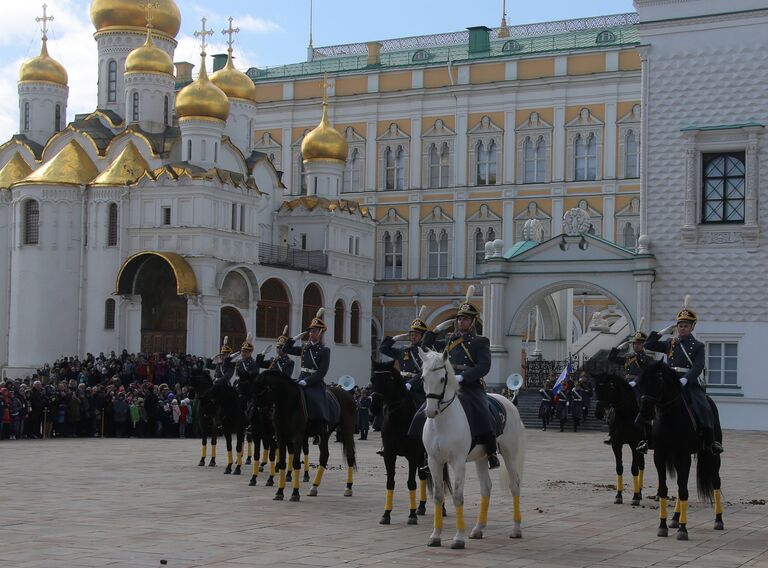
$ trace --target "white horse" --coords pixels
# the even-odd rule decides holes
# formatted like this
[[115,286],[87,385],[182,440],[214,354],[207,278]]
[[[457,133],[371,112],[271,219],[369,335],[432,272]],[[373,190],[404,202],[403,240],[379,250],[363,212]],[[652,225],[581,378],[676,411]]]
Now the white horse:
[[[476,523],[468,538],[478,539],[483,537],[483,530],[486,526],[492,485],[485,448],[482,444],[472,447],[469,423],[463,407],[457,399],[458,383],[446,352],[424,351],[420,349],[424,387],[427,396],[426,407],[427,420],[423,432],[423,442],[428,455],[429,466],[434,482],[434,528],[428,542],[428,546],[441,546],[441,534],[443,522],[442,508],[444,500],[443,472],[445,464],[451,467],[454,476],[453,493],[456,521],[456,532],[450,548],[461,549],[465,546],[465,527],[463,515],[465,470],[467,461],[475,461],[481,488],[481,504]],[[490,394],[503,405],[506,412],[506,422],[503,433],[498,437],[498,449],[508,473],[508,485],[513,497],[514,513],[513,526],[510,538],[521,538],[520,488],[525,452],[525,430],[517,409],[508,399],[499,395]]]

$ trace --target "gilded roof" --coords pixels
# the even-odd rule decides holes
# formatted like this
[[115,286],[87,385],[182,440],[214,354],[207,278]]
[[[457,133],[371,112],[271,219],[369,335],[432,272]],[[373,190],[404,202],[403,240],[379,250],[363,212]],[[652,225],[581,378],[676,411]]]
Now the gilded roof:
[[228,96],[209,79],[205,66],[205,54],[201,55],[201,68],[197,79],[177,93],[175,107],[177,116],[181,119],[186,118],[211,118],[226,121],[229,115],[230,106]]
[[151,257],[158,257],[166,261],[173,271],[176,278],[176,294],[181,295],[197,295],[197,283],[194,271],[185,258],[177,253],[161,251],[143,251],[129,256],[123,263],[117,275],[115,294],[133,294],[133,287],[137,273],[142,264]]
[[39,55],[23,63],[20,69],[19,78],[19,82],[34,81],[48,82],[63,86],[67,86],[68,80],[68,75],[65,68],[48,54],[46,37],[43,37],[41,51]]
[[143,45],[131,51],[127,57],[125,63],[125,73],[152,73],[174,75],[174,67],[171,57],[163,50],[157,47],[152,40],[151,33],[148,27],[146,40]]
[[87,153],[77,141],[72,140],[52,158],[16,185],[26,184],[71,185],[86,185],[99,174],[98,170]]
[[0,189],[8,189],[13,184],[28,176],[32,171],[32,169],[17,151],[13,156],[0,170]]
[[254,102],[256,101],[256,89],[252,80],[244,73],[236,69],[233,64],[232,52],[230,48],[228,52],[228,58],[225,66],[211,75],[210,79],[212,83],[219,87],[228,97],[248,100]]
[[310,161],[318,159],[322,160],[327,159],[346,161],[348,154],[348,144],[344,136],[331,126],[327,114],[327,103],[323,102],[323,107],[321,120],[317,127],[307,134],[304,138],[301,145],[301,151],[303,159]]
[[121,186],[134,184],[149,168],[149,166],[144,158],[132,142],[129,142],[123,150],[113,162],[100,174],[92,181],[90,185]]
[[280,210],[292,211],[300,207],[310,211],[317,209],[325,210],[330,212],[341,211],[354,215],[358,213],[362,216],[373,219],[369,209],[354,201],[341,199],[337,200],[332,200],[319,196],[302,196],[285,202],[281,205]]
[[[144,28],[146,24],[146,17],[145,0],[92,0],[90,8],[90,16],[97,32],[104,31],[110,28]],[[155,28],[168,36],[175,37],[180,29],[181,17],[179,9],[174,0],[154,0],[155,6],[152,11],[152,23]]]

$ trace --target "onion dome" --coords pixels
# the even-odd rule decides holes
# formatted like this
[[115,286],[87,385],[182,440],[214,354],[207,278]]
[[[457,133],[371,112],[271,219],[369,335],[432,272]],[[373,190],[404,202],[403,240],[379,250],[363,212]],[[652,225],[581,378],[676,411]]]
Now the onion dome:
[[[146,3],[142,0],[92,0],[90,8],[90,16],[97,33],[112,28],[144,28],[146,23]],[[181,17],[179,9],[174,0],[153,0],[157,6],[152,11],[152,23],[158,31],[169,36],[174,37],[178,34],[181,22]]]
[[228,58],[225,66],[211,75],[210,81],[221,89],[230,98],[244,99],[255,102],[256,100],[256,89],[252,80],[244,73],[236,69],[233,64],[232,49],[228,49]]
[[141,46],[131,51],[126,59],[125,66],[125,73],[161,73],[170,75],[174,75],[174,67],[171,57],[163,50],[157,47],[152,40],[150,28],[147,25],[147,37],[145,43]]
[[64,67],[59,63],[49,56],[47,49],[47,38],[43,35],[42,45],[40,55],[24,63],[20,69],[19,82],[32,81],[55,83],[62,86],[67,86],[68,80],[68,75]]
[[335,160],[346,161],[348,154],[348,144],[344,136],[330,125],[327,114],[327,103],[323,102],[323,106],[322,117],[319,125],[305,136],[301,145],[301,152],[304,160],[314,160],[331,159]]
[[212,83],[207,74],[205,66],[205,52],[201,56],[201,68],[197,79],[182,89],[176,96],[176,113],[179,118],[212,118],[226,121],[229,114],[229,99],[222,89]]

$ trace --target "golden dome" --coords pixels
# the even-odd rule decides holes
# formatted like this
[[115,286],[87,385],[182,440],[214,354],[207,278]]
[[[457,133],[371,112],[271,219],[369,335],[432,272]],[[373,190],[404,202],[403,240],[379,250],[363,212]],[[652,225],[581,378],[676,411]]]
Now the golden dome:
[[211,75],[210,81],[221,89],[228,97],[233,98],[244,99],[255,102],[256,100],[256,89],[252,80],[244,73],[236,69],[233,64],[232,57],[232,50],[230,49],[228,54],[228,58],[225,66]]
[[305,136],[301,145],[301,152],[304,160],[327,159],[333,159],[342,161],[346,161],[348,154],[348,143],[342,134],[341,134],[330,125],[327,114],[327,104],[323,102],[323,111],[321,120],[318,126]]
[[226,121],[229,114],[229,101],[226,94],[208,78],[205,66],[205,58],[204,53],[201,58],[201,69],[197,79],[177,93],[175,107],[178,118],[212,118]]
[[32,172],[32,168],[27,163],[17,152],[13,156],[0,170],[0,189],[8,189],[13,183],[17,182],[26,177]]
[[143,45],[131,51],[126,59],[125,66],[125,73],[161,73],[170,75],[174,75],[174,67],[171,57],[163,50],[154,45],[149,28],[147,31],[147,39]]
[[[92,0],[90,8],[90,17],[98,33],[109,28],[144,28],[146,24],[146,9],[142,0]],[[152,21],[154,28],[171,37],[175,37],[179,31],[181,22],[181,17],[179,9],[174,0],[155,0],[157,7],[152,10]]]
[[47,38],[44,37],[42,42],[41,53],[36,57],[25,62],[20,68],[19,81],[40,81],[58,84],[63,86],[67,86],[68,80],[68,75],[64,67],[59,63],[49,56],[47,49]]
[[74,185],[86,185],[100,173],[87,153],[75,140],[71,140],[68,144],[61,149],[55,156],[24,179],[18,184]]

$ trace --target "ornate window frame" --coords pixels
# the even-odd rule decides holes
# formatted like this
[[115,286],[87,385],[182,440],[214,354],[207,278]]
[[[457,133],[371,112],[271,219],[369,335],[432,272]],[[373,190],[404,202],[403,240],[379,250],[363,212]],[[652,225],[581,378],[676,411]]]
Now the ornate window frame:
[[384,277],[384,245],[385,233],[389,233],[390,236],[394,236],[399,232],[402,237],[402,257],[403,267],[401,279],[408,279],[408,257],[409,249],[408,242],[409,230],[408,221],[397,213],[394,208],[390,208],[385,215],[377,222],[377,259],[381,259],[376,264],[377,280],[392,280]]
[[[640,162],[641,126],[641,106],[636,103],[631,110],[617,121],[618,131],[618,179],[639,179],[640,175],[639,166]],[[627,176],[627,168],[626,141],[631,131],[635,135],[637,151],[636,162],[636,175],[632,176]]]
[[[432,127],[422,134],[422,187],[430,189],[443,188],[447,188],[452,186],[455,157],[455,132],[445,125],[443,119],[436,119]],[[438,159],[442,158],[443,147],[447,147],[447,171],[444,176],[441,170],[438,174],[438,181],[437,185],[432,185],[431,166],[431,152],[433,145],[437,152]],[[437,167],[442,170],[442,164],[439,162]]]
[[301,147],[304,137],[312,130],[308,128],[303,131],[300,137],[293,142],[291,151],[293,167],[293,177],[292,175],[294,189],[291,190],[291,195],[308,195],[308,188],[306,184],[305,174],[302,154],[301,153]]
[[542,243],[552,237],[552,216],[538,206],[537,201],[530,201],[525,210],[514,217],[514,243],[523,240],[523,229],[526,221],[530,219],[536,219],[540,221],[543,230]]
[[[484,115],[476,125],[468,131],[469,143],[469,160],[470,166],[468,170],[468,186],[473,187],[478,187],[500,185],[502,178],[502,165],[504,130],[492,122],[489,116]],[[484,184],[479,184],[477,150],[478,144],[482,142],[485,148],[489,145],[492,140],[495,145],[496,178],[494,183]]]
[[[756,123],[750,123],[742,125],[710,126],[694,126],[683,129],[685,160],[686,167],[685,173],[684,215],[681,230],[682,240],[685,246],[694,247],[700,246],[714,248],[741,248],[756,249],[759,245],[760,229],[758,219],[759,174],[758,157],[762,142],[760,136],[764,131],[764,125]],[[701,217],[703,196],[702,184],[703,176],[703,155],[720,152],[745,152],[745,217],[743,223],[733,224],[704,224]]]
[[[252,150],[265,154],[269,158],[276,170],[281,171],[282,157],[282,145],[273,139],[270,132],[264,132],[260,138],[254,143]],[[299,155],[300,153],[300,142],[299,144]]]
[[[365,150],[366,146],[366,140],[349,125],[345,130],[344,134],[348,145],[349,151],[343,174],[342,193],[353,193],[365,191],[365,178],[366,154]],[[356,161],[357,169],[357,187],[351,187],[352,173],[352,167]],[[353,160],[353,156],[357,157]]]
[[[399,128],[396,122],[391,123],[386,131],[376,139],[378,145],[379,175],[379,189],[382,191],[398,191],[410,188],[409,170],[410,168],[410,136]],[[402,149],[403,155],[403,187],[398,187],[397,180],[397,176],[395,176],[395,182],[393,188],[387,188],[386,179],[387,175],[386,166],[386,152],[388,148],[393,152],[397,152],[398,149]]]
[[[422,247],[422,260],[421,265],[422,275],[424,279],[442,279],[451,278],[454,272],[453,264],[455,255],[451,253],[455,245],[454,228],[454,219],[447,215],[440,206],[436,206],[420,221],[420,230]],[[434,232],[437,239],[441,238],[442,231],[445,231],[447,238],[447,244],[446,267],[445,276],[429,277],[429,241],[430,233]]]
[[477,275],[476,249],[475,246],[475,235],[478,229],[481,231],[484,237],[484,243],[489,240],[489,232],[492,231],[495,238],[500,238],[502,234],[502,218],[491,210],[487,204],[483,203],[477,212],[470,216],[467,220],[466,259],[467,257],[467,274],[473,276]]
[[603,175],[603,137],[604,123],[592,115],[588,108],[582,108],[578,116],[566,124],[566,154],[567,166],[566,181],[576,181],[575,177],[576,167],[575,144],[577,139],[580,135],[584,139],[589,139],[590,135],[594,136],[596,145],[596,175],[594,179],[578,180],[581,181],[597,181],[602,179]]
[[[534,111],[530,113],[529,117],[517,127],[517,184],[530,183],[547,183],[551,181],[552,159],[552,147],[553,129],[552,125],[541,119],[539,113]],[[544,144],[544,179],[540,181],[526,181],[525,174],[525,145],[528,138],[535,144],[541,138]]]

